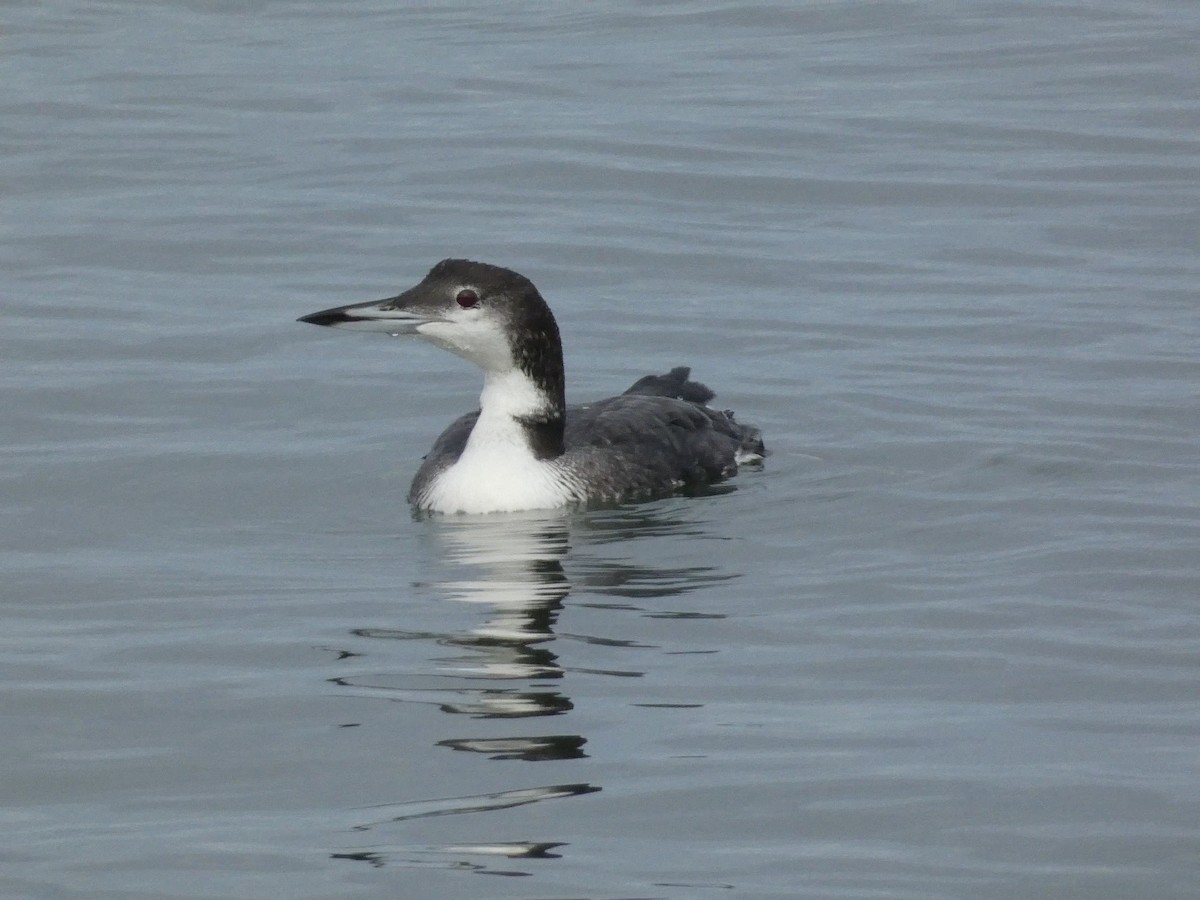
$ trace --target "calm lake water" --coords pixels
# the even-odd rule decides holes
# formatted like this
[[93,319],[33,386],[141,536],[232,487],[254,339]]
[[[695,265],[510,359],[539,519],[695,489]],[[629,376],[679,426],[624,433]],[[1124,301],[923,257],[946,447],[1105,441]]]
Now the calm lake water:
[[[2,17],[3,241],[0,245],[0,530],[2,703],[0,895],[6,898],[934,898],[1195,898],[1200,878],[1200,7],[1193,3],[601,2],[591,4],[194,2],[9,4]],[[314,309],[391,295],[452,254],[509,265],[534,279],[559,315],[574,401],[617,393],[642,374],[688,363],[743,419],[760,424],[774,455],[717,495],[574,513],[414,519],[404,501],[408,481],[438,430],[476,401],[479,373],[423,343],[313,329],[293,320]]]

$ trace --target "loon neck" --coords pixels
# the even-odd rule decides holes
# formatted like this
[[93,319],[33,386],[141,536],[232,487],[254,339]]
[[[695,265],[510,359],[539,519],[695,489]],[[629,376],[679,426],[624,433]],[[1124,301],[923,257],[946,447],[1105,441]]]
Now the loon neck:
[[509,340],[514,367],[522,373],[541,396],[546,409],[553,411],[561,421],[565,414],[565,378],[561,339],[556,322],[549,308],[535,290],[530,308],[522,325]]
[[564,453],[565,400],[561,374],[556,385],[534,377],[518,367],[501,372],[485,372],[485,384],[480,396],[480,415],[468,443],[493,443],[501,434],[518,432],[533,457],[543,461],[556,458]]
[[485,384],[480,399],[481,416],[476,428],[485,423],[490,430],[502,431],[507,424],[494,417],[504,416],[519,426],[529,450],[538,461],[556,459],[564,453],[565,401],[565,378],[560,334],[553,313],[533,288],[520,325],[508,335],[512,365],[498,370],[485,369]]

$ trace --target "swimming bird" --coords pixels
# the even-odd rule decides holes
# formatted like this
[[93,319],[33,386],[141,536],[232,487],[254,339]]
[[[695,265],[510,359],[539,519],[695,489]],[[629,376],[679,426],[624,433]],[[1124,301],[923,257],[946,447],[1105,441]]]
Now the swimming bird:
[[736,422],[731,412],[714,410],[705,404],[715,396],[706,386],[689,380],[690,368],[678,367],[663,375],[645,376],[621,395],[585,405],[566,406],[561,338],[552,312],[532,282],[516,271],[466,259],[446,259],[436,264],[419,284],[390,299],[338,307],[302,316],[299,321],[326,326],[419,336],[478,365],[485,375],[478,410],[459,417],[438,437],[413,480],[408,499],[417,509],[451,513],[482,513],[548,508],[592,502],[608,503],[658,498],[733,476],[741,462],[759,461],[765,453],[758,429]]

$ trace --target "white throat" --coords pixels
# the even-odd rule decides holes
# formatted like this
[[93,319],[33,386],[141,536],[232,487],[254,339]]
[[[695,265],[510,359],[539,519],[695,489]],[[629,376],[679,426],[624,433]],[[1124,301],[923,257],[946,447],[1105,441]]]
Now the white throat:
[[[485,371],[484,386],[480,396],[481,423],[485,417],[525,417],[546,412],[551,402],[524,371],[514,366],[501,371]],[[478,425],[472,435],[472,441],[478,432]]]

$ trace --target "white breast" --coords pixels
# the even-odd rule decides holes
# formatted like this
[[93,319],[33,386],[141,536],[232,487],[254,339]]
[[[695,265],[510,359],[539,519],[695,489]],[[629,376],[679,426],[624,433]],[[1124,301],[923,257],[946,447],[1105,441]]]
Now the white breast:
[[417,502],[420,507],[446,513],[480,513],[557,508],[579,499],[559,475],[554,464],[537,460],[530,455],[524,460],[480,458],[467,450],[458,462],[438,475]]
[[579,488],[555,460],[539,460],[533,455],[524,430],[515,417],[536,414],[544,407],[544,399],[520,372],[507,376],[495,376],[487,378],[481,400],[481,414],[458,461],[438,474],[417,500],[419,507],[445,513],[478,513],[555,508],[584,498]]

